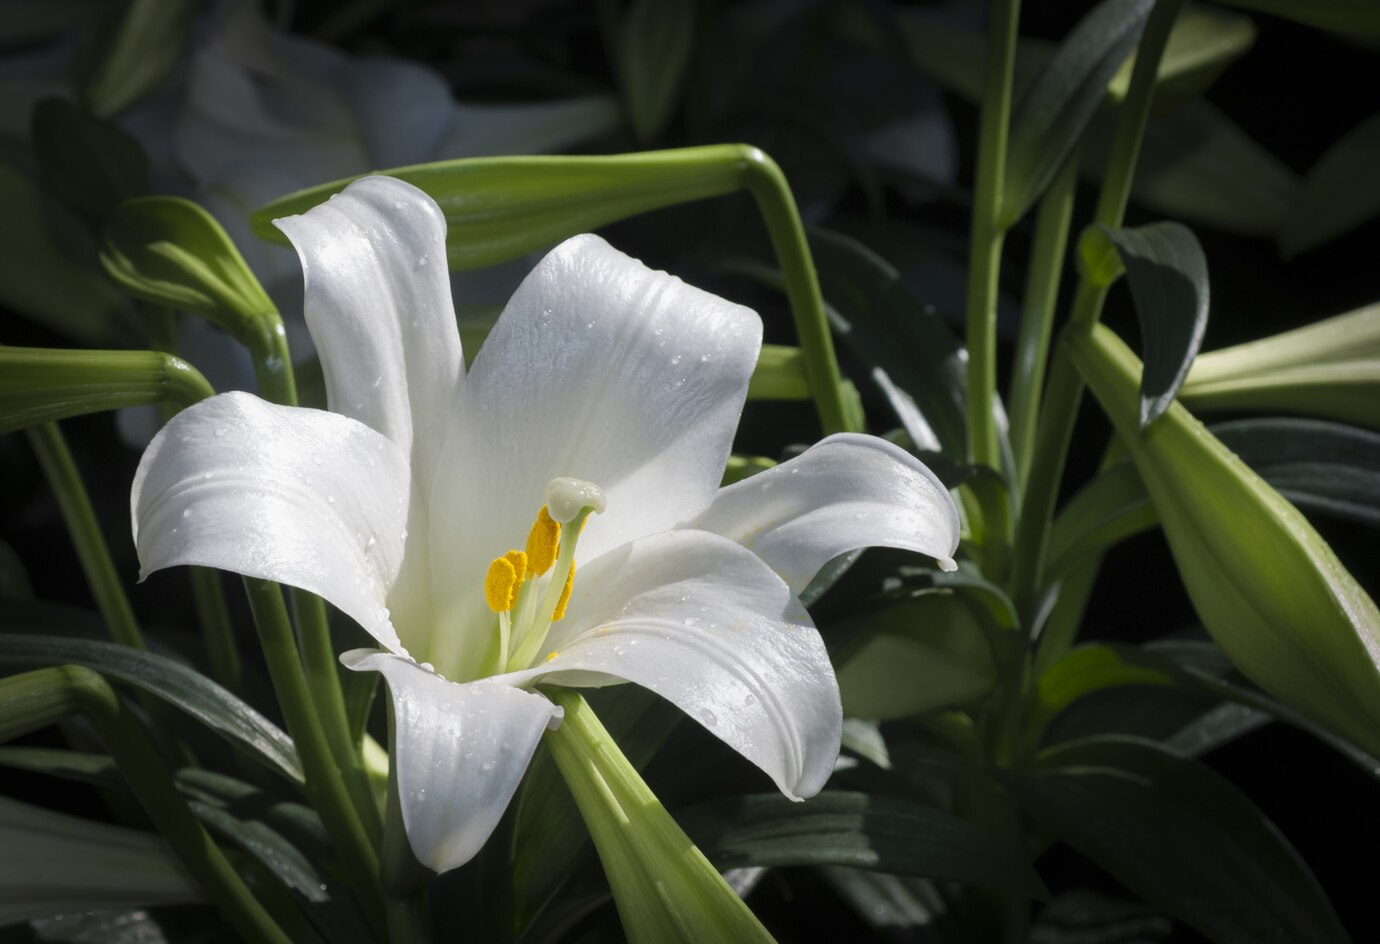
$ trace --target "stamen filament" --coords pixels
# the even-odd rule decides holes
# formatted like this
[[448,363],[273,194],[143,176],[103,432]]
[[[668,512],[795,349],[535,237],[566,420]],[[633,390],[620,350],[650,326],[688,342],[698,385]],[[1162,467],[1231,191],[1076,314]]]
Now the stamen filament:
[[562,528],[566,539],[561,541],[558,555],[541,603],[535,614],[536,619],[530,624],[525,623],[519,633],[521,640],[515,642],[515,650],[508,660],[507,671],[513,671],[527,667],[542,648],[554,620],[563,617],[573,579],[575,548],[586,520],[595,508],[586,505]]

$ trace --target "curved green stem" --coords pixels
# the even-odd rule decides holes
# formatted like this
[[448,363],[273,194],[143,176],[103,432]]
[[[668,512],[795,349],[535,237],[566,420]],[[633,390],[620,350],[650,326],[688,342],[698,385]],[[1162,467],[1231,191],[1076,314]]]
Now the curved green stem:
[[292,944],[288,936],[250,892],[232,866],[187,805],[156,753],[111,687],[100,674],[80,666],[62,666],[37,670],[0,680],[0,704],[4,704],[0,741],[80,713],[92,723],[143,807],[185,867],[204,888],[227,922],[247,941]]
[[1018,481],[1022,488],[1028,476],[1033,451],[1036,423],[1050,345],[1054,316],[1065,260],[1077,179],[1079,151],[1075,148],[1041,200],[1028,268],[1021,323],[1016,349],[1009,399],[1012,445]]
[[846,398],[815,269],[802,222],[788,184],[777,163],[757,148],[741,148],[743,183],[752,194],[766,223],[772,245],[784,278],[786,291],[804,359],[805,373],[826,434],[861,429],[861,420],[850,407]]
[[345,785],[341,769],[327,739],[295,647],[293,632],[278,585],[254,578],[245,578],[245,586],[279,705],[302,762],[308,794],[326,827],[368,919],[377,933],[384,927],[384,913],[379,884],[379,860]]

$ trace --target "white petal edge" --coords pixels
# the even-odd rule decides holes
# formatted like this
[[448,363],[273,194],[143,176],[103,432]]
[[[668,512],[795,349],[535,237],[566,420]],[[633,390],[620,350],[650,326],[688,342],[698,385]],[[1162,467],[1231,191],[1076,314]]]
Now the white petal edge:
[[318,594],[360,623],[380,644],[396,651],[402,647],[385,604],[402,568],[414,500],[406,457],[392,442],[360,423],[328,412],[269,404],[249,394],[231,392],[212,397],[181,412],[154,438],[139,463],[131,493],[132,524],[143,579],[156,570],[177,565],[200,565],[279,582]]
[[682,526],[721,534],[752,550],[785,580],[794,593],[800,593],[824,564],[837,555],[862,547],[883,546],[911,550],[936,559],[943,570],[954,570],[953,554],[959,543],[960,527],[957,509],[948,491],[930,470],[903,449],[873,436],[845,433],[826,438],[793,459],[720,490],[709,506]]
[[465,638],[465,627],[488,625],[481,589],[488,562],[510,548],[521,548],[551,479],[564,476],[595,482],[608,497],[607,511],[591,520],[580,538],[579,560],[588,560],[635,537],[663,531],[706,506],[718,488],[760,346],[761,322],[755,313],[644,266],[591,234],[568,239],[545,257],[519,287],[474,360],[443,455],[444,479],[438,481],[433,536],[433,580],[445,626],[435,637],[450,639],[459,651],[432,651],[436,662],[465,666],[463,652],[484,648]]
[[463,684],[449,681],[408,658],[374,650],[354,650],[341,656],[341,663],[354,671],[378,671],[385,677],[393,701],[395,732],[393,757],[404,824],[412,848],[419,861],[440,873],[467,863],[481,849],[507,807],[545,731],[558,725],[564,712],[542,696],[487,679]]
[[640,539],[603,556],[578,571],[566,620],[556,623],[535,668],[503,677],[527,685],[538,679],[570,685],[600,685],[617,679],[635,682],[666,698],[771,776],[784,795],[795,800],[818,793],[831,773],[838,754],[842,727],[840,695],[821,636],[789,589],[760,559],[731,541],[705,532],[675,531]]
[[459,335],[451,300],[445,248],[446,222],[440,209],[428,195],[404,181],[383,177],[365,177],[304,214],[274,221],[298,250],[305,278],[304,307],[307,324],[320,355],[331,411],[359,420],[389,437],[411,456],[414,474],[427,495],[448,416],[454,407],[457,383],[463,371]]

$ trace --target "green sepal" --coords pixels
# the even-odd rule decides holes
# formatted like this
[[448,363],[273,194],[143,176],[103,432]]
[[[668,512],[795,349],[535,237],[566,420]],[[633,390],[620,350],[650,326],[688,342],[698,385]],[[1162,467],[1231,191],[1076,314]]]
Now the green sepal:
[[150,193],[149,161],[141,145],[127,132],[113,122],[95,117],[64,98],[50,97],[37,102],[31,115],[31,142],[41,179],[48,188],[75,209],[102,217],[123,201]]
[[1350,739],[1373,754],[1380,752],[1380,673],[1380,611],[1302,514],[1233,454],[1182,406],[1175,404],[1150,428],[1138,428],[1135,391],[1141,366],[1127,347],[1106,327],[1068,335],[1074,363],[1113,422],[1153,500],[1177,566],[1196,611],[1211,635],[1244,674],[1282,701]]
[[0,347],[0,434],[43,423],[95,412],[166,402],[180,409],[211,395],[213,390],[198,371],[180,358],[157,351],[102,351]]
[[220,224],[202,207],[186,199],[167,196],[148,196],[126,201],[113,211],[104,228],[100,258],[108,274],[132,295],[170,308],[201,313],[246,345],[281,323],[275,307]]
[[546,737],[547,744],[589,830],[610,885],[630,944],[668,944],[672,942],[771,942],[773,938],[661,804],[580,695],[568,690],[554,690],[550,697],[565,710],[562,725]]

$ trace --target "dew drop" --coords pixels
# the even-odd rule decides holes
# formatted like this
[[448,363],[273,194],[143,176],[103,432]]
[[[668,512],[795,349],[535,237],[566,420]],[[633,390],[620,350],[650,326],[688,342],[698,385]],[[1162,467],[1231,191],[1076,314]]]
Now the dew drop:
[[702,708],[699,712],[699,717],[706,726],[713,727],[717,724],[717,717],[713,711],[708,708]]
[[712,358],[712,354],[706,353],[700,357],[701,362],[709,362]]
[[749,693],[744,698],[744,705],[749,706],[754,706],[757,702],[757,697],[753,694]]
[[214,432],[214,436],[218,438],[225,436],[228,432],[227,428],[223,427],[218,427]]
[[328,495],[327,498],[328,504],[335,504],[337,498],[333,495]]
[[429,264],[429,255],[424,254],[417,259],[417,267],[424,267]]
[[213,472],[208,471],[203,474],[203,480],[210,480],[213,476]]
[[481,769],[486,772],[492,771],[495,766],[495,762],[492,760],[485,760],[481,765]]
[[192,513],[191,508],[183,509],[182,517],[185,519],[191,517]]

